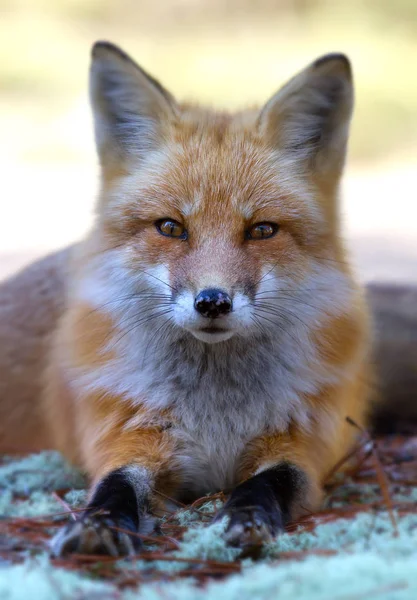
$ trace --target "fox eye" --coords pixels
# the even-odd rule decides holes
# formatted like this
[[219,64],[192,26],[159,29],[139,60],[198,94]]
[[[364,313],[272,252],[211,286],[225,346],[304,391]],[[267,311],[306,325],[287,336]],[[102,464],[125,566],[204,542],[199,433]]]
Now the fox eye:
[[276,234],[278,230],[278,225],[274,223],[266,222],[262,222],[252,225],[246,232],[246,239],[253,240],[258,240],[270,238]]
[[155,222],[155,226],[159,233],[164,236],[176,238],[181,239],[187,239],[187,232],[182,224],[172,219],[161,219]]

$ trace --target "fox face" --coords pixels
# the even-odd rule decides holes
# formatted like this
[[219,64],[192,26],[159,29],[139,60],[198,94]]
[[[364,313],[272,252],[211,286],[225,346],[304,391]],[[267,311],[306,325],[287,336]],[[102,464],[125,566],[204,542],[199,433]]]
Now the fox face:
[[352,101],[351,75],[348,61],[341,55],[332,55],[315,63],[293,79],[261,109],[231,115],[178,104],[170,94],[119,50],[104,43],[95,46],[91,75],[91,93],[102,176],[98,229],[103,251],[117,253],[117,263],[126,280],[125,292],[141,304],[137,321],[154,328],[167,324],[172,331],[185,331],[206,344],[223,342],[235,336],[264,338],[294,328],[300,320],[305,327],[342,300],[340,293],[335,297],[335,288],[341,290],[346,272],[337,223],[337,190],[344,160]]

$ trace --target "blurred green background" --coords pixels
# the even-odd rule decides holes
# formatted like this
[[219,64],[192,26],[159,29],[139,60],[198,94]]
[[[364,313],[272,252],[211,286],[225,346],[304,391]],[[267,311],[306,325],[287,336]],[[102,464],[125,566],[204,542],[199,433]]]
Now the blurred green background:
[[[351,139],[347,191],[346,219],[348,235],[391,240],[401,237],[403,243],[409,244],[417,272],[417,225],[417,187],[415,174],[417,166],[417,0],[18,0],[0,0],[0,159],[3,166],[0,218],[0,258],[9,271],[28,256],[67,243],[82,234],[88,226],[96,185],[95,159],[88,103],[87,82],[90,48],[95,39],[107,39],[119,44],[178,97],[231,109],[264,102],[286,79],[320,55],[332,51],[347,52],[353,64],[356,90],[356,106]],[[398,208],[403,214],[401,222],[393,214]]]

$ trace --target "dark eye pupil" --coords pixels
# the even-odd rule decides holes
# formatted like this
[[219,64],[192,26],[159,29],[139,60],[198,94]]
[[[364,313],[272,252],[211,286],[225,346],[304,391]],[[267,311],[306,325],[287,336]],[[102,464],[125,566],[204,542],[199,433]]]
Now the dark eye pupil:
[[168,220],[167,220],[162,223],[162,227],[161,227],[166,234],[173,236],[179,233],[180,228],[178,224],[172,221]]
[[259,228],[258,229],[261,237],[264,237],[270,234],[271,232],[271,227],[267,225],[261,225],[257,227]]
[[272,237],[278,230],[278,225],[271,223],[260,223],[253,226],[247,233],[247,237],[250,239],[263,239]]

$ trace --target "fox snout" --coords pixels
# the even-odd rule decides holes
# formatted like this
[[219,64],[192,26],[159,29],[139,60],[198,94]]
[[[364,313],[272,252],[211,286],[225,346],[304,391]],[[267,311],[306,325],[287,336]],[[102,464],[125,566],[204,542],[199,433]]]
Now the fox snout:
[[251,316],[252,311],[250,298],[244,292],[223,287],[206,287],[196,293],[185,287],[174,299],[173,318],[176,325],[188,331],[199,340],[208,343],[215,343],[229,339],[234,335],[248,333],[248,328],[251,323]]
[[231,297],[224,291],[220,289],[205,289],[196,296],[194,303],[194,308],[201,316],[212,319],[216,318],[229,313],[232,311],[233,305]]

